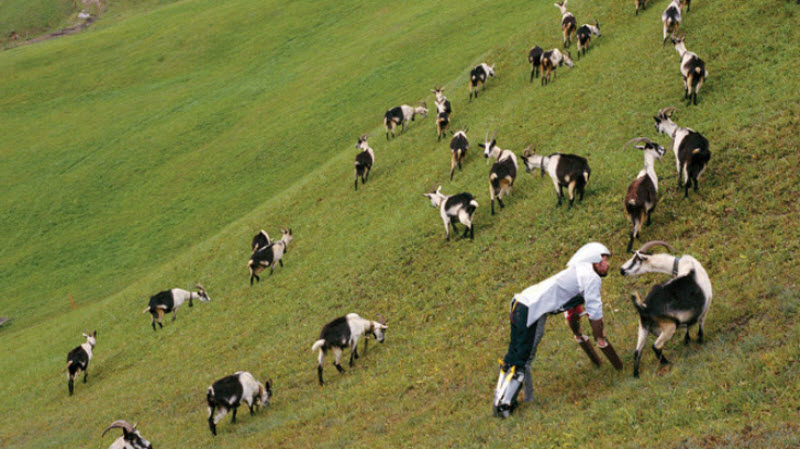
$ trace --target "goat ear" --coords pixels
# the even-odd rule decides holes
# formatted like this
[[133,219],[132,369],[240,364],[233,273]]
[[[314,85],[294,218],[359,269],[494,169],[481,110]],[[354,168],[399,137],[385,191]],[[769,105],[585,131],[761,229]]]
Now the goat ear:
[[93,337],[96,337],[97,336],[97,332],[95,329],[93,332]]
[[479,143],[478,146],[482,148],[485,148],[485,145],[483,143]]

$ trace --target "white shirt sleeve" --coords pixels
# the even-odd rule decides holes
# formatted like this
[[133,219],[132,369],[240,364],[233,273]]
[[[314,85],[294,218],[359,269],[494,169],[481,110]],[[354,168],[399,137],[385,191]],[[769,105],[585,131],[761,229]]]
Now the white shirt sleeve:
[[578,282],[585,301],[585,308],[590,319],[597,320],[603,317],[602,311],[601,288],[602,280],[594,271],[591,264],[587,264],[578,271]]

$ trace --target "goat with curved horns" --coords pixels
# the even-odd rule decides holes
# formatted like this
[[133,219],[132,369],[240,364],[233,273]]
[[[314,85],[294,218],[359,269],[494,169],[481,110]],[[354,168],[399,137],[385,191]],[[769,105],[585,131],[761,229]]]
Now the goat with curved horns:
[[652,254],[648,251],[657,246],[663,246],[671,252],[676,252],[669,244],[663,241],[651,241],[642,246],[632,257],[621,266],[620,273],[624,276],[635,276],[652,272],[670,274],[674,277],[667,282],[655,285],[643,301],[637,291],[630,297],[640,317],[637,344],[634,356],[634,377],[639,377],[639,367],[643,348],[650,332],[658,336],[653,345],[653,351],[663,366],[670,363],[663,354],[663,346],[674,334],[679,327],[686,327],[684,344],[690,343],[689,327],[698,323],[698,342],[702,344],[704,323],[711,304],[712,288],[710,280],[703,266],[693,257],[685,254],[679,257],[668,254]]
[[150,313],[152,317],[151,324],[155,332],[157,322],[159,327],[163,328],[162,320],[165,313],[172,312],[172,321],[175,321],[176,317],[177,308],[188,300],[189,307],[193,307],[193,300],[197,299],[203,302],[208,302],[210,299],[202,285],[198,283],[194,286],[198,289],[197,293],[177,288],[160,292],[152,296],[149,301],[149,305],[142,313]]
[[[651,222],[651,213],[655,208],[658,201],[658,178],[654,168],[654,161],[662,157],[665,152],[664,148],[651,140],[643,137],[639,137],[631,140],[624,145],[623,149],[628,145],[642,142],[646,145],[634,145],[634,148],[644,151],[644,166],[635,179],[629,186],[625,199],[625,213],[632,225],[627,251],[631,251],[634,239],[638,237],[643,223],[649,226]],[[645,214],[647,218],[645,223]]]
[[105,429],[101,436],[105,436],[108,431],[115,428],[121,428],[124,434],[117,439],[116,439],[108,449],[152,449],[152,446],[150,442],[142,437],[140,433],[137,429],[137,424],[135,423],[132,425],[124,420],[115,420],[109,427]]
[[687,198],[690,185],[694,184],[694,191],[698,192],[698,182],[700,177],[705,170],[711,156],[708,140],[704,136],[690,128],[680,127],[670,119],[675,107],[669,107],[661,110],[654,118],[656,130],[660,133],[668,135],[673,139],[673,151],[675,155],[678,174],[678,188],[684,187]]

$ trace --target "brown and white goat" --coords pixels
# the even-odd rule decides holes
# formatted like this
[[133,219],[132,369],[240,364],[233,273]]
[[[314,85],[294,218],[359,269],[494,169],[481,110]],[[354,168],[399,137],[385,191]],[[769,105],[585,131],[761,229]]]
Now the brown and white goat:
[[490,140],[487,133],[485,139],[485,143],[478,145],[484,149],[484,157],[488,159],[492,156],[496,161],[492,166],[489,179],[491,204],[491,214],[494,215],[494,203],[496,198],[501,208],[505,208],[502,200],[503,196],[509,194],[515,180],[518,168],[516,157],[511,150],[503,150],[496,145],[496,132]]
[[682,21],[681,8],[681,0],[672,0],[671,2],[662,14],[663,32],[663,44],[664,46],[669,36],[674,35],[678,30]]
[[704,82],[708,75],[704,61],[698,57],[695,53],[688,51],[685,46],[686,35],[682,35],[676,38],[671,39],[681,59],[680,70],[683,78],[685,95],[684,99],[688,100],[688,104],[697,104],[697,95]]
[[567,0],[556,2],[554,6],[560,9],[562,15],[561,26],[563,37],[563,42],[564,48],[568,48],[577,30],[577,23],[573,14],[567,10],[566,3],[567,5]]
[[577,41],[578,49],[577,55],[580,60],[581,54],[585,55],[585,53],[591,41],[592,35],[600,37],[601,35],[599,25],[599,21],[596,21],[595,25],[587,24],[582,25],[577,32],[578,43]]
[[651,272],[670,274],[674,277],[667,282],[655,285],[643,301],[637,291],[631,297],[634,306],[640,316],[637,345],[634,355],[634,377],[639,377],[639,367],[643,348],[650,332],[658,336],[652,349],[662,365],[670,364],[662,352],[665,342],[670,340],[678,328],[686,327],[684,345],[690,342],[689,327],[698,323],[698,342],[702,344],[704,323],[711,304],[712,296],[712,287],[709,277],[702,265],[693,257],[685,254],[679,257],[668,254],[650,254],[649,250],[657,246],[663,246],[672,252],[676,251],[664,241],[651,241],[642,246],[632,257],[621,266],[620,273],[624,276],[634,276]]
[[561,53],[559,49],[553,49],[542,54],[541,61],[541,69],[543,73],[541,80],[541,84],[544,85],[549,84],[551,75],[560,66],[564,64],[571,68],[574,66],[571,55],[569,52],[565,55]]
[[494,65],[489,65],[485,63],[481,63],[473,68],[470,73],[469,80],[469,87],[470,93],[469,100],[471,101],[473,97],[477,98],[478,94],[478,88],[482,85],[484,90],[488,77],[495,77],[495,72]]
[[634,239],[638,237],[643,223],[649,226],[651,222],[651,213],[655,208],[658,201],[658,179],[654,167],[655,160],[661,158],[665,152],[665,148],[645,137],[640,137],[627,142],[624,146],[634,143],[644,142],[644,145],[635,145],[634,148],[644,151],[644,166],[635,179],[628,188],[624,203],[625,212],[632,226],[630,237],[627,247],[627,252],[631,251]]
[[706,168],[711,156],[708,140],[704,136],[690,128],[680,127],[671,120],[671,114],[675,108],[669,107],[659,111],[658,115],[654,116],[656,130],[660,133],[668,135],[673,139],[673,151],[675,155],[678,174],[678,188],[684,188],[686,198],[688,195],[689,185],[694,184],[694,191],[698,192],[698,180]]

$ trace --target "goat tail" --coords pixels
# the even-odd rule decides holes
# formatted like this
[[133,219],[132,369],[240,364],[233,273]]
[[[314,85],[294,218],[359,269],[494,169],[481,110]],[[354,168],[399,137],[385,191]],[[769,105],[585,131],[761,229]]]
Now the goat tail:
[[210,386],[207,391],[207,395],[206,398],[209,406],[212,406],[215,400],[215,398],[213,386]]
[[638,291],[634,291],[631,295],[631,299],[633,304],[635,308],[641,311],[647,310],[646,309],[646,305],[642,299]]
[[583,173],[584,180],[585,184],[588,184],[590,176],[590,172],[589,170],[585,170]]
[[467,206],[467,211],[470,216],[474,214],[475,210],[479,207],[479,205],[477,201],[473,199],[474,200],[471,200],[468,207]]
[[325,341],[326,343],[325,339],[319,339],[313,344],[312,349],[311,347],[312,352],[317,351],[322,349],[324,352]]
[[149,305],[148,307],[144,309],[142,313],[147,313],[151,311],[151,307]]

